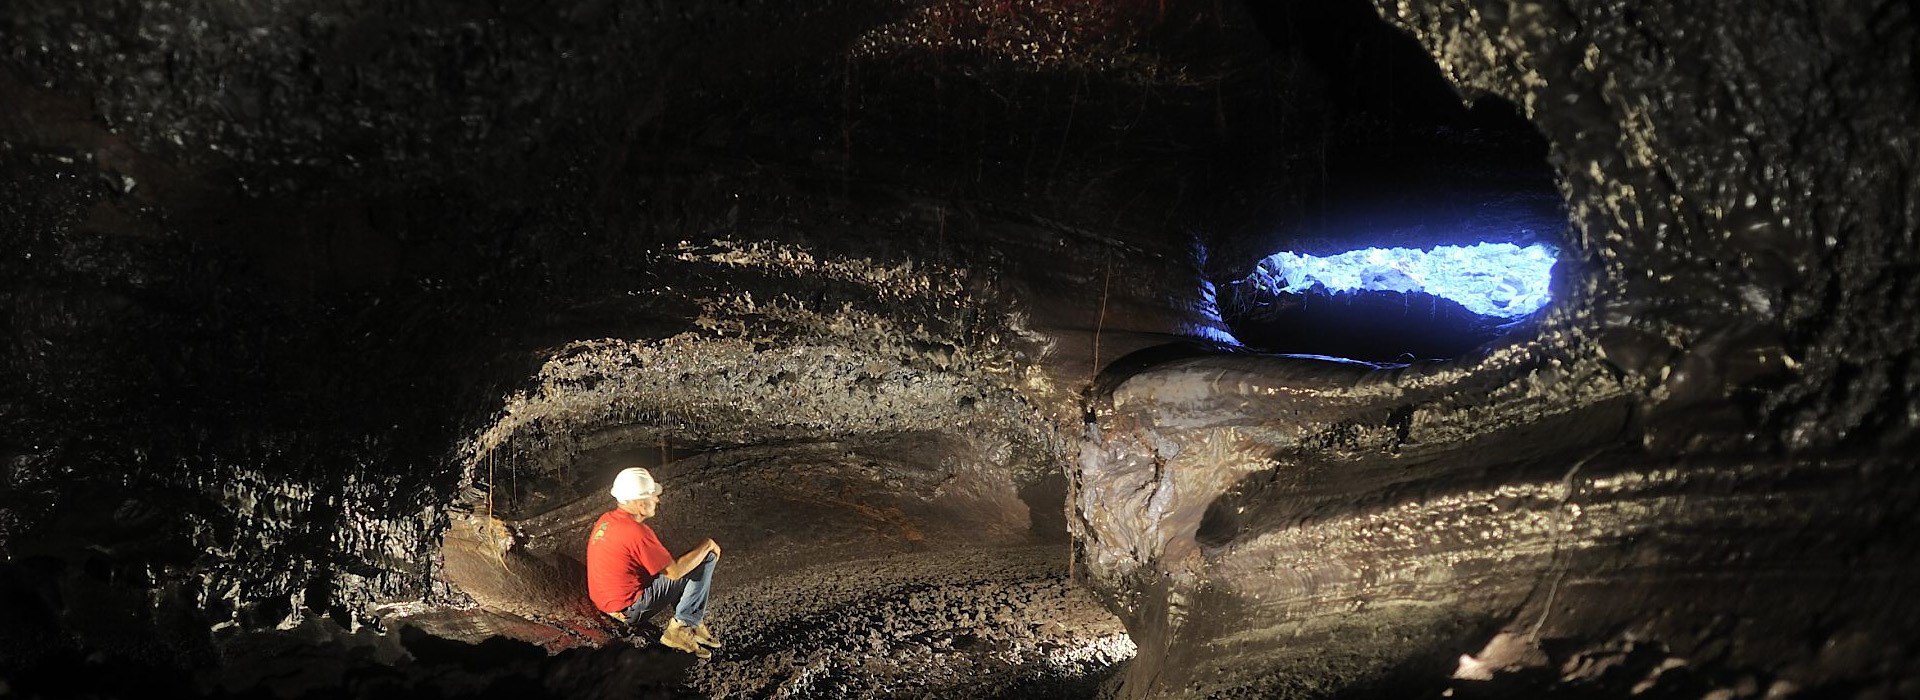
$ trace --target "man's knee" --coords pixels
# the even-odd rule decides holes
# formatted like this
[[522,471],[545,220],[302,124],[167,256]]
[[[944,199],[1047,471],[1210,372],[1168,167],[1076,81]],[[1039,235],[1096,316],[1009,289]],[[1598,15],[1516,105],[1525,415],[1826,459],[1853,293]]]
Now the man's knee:
[[717,567],[718,555],[709,552],[703,559],[686,577],[688,579],[697,580],[703,583],[711,578],[714,572]]

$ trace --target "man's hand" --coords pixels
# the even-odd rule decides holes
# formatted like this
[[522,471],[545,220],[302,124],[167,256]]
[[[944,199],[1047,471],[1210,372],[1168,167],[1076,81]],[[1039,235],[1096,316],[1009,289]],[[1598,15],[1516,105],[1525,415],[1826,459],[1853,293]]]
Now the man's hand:
[[721,547],[713,539],[709,538],[704,541],[702,546],[704,547],[717,557],[721,554]]

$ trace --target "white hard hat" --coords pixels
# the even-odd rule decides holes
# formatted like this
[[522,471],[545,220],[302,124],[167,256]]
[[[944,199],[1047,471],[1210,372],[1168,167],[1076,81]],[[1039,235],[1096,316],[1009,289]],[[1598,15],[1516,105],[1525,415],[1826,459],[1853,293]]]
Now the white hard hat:
[[615,478],[609,492],[617,501],[632,501],[659,494],[663,489],[645,468],[634,467],[622,470]]

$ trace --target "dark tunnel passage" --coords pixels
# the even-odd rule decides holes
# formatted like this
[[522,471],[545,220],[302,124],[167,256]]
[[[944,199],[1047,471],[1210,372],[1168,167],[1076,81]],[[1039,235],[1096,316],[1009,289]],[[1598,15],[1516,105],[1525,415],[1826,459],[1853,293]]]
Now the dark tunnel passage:
[[[1237,237],[1214,254],[1246,256],[1215,263],[1226,275],[1215,280],[1221,317],[1235,339],[1250,349],[1388,362],[1455,358],[1528,325],[1524,319],[1461,305],[1466,301],[1423,290],[1424,277],[1456,272],[1451,264],[1413,270],[1400,263],[1373,266],[1398,277],[1399,281],[1331,291],[1327,285],[1297,291],[1275,283],[1272,264],[1255,265],[1277,253],[1325,258],[1367,250],[1427,251],[1490,244],[1566,248],[1567,208],[1557,187],[1545,136],[1504,99],[1486,95],[1464,103],[1414,37],[1380,30],[1378,18],[1362,6],[1343,3],[1274,3],[1252,10],[1260,31],[1278,45],[1291,47],[1322,81],[1312,86],[1324,99],[1323,106],[1295,117],[1313,124],[1304,147],[1318,150],[1300,161],[1306,172],[1288,174],[1243,221],[1227,224]],[[1264,241],[1269,248],[1248,250],[1249,241]]]
[[[1712,0],[1677,8],[1646,3],[961,1],[417,3],[14,0],[0,13],[0,697],[1435,697],[1871,698],[1920,696],[1912,580],[1920,486],[1911,476],[1920,408],[1920,270],[1915,19],[1907,6]],[[675,554],[707,537],[725,546],[707,619],[727,643],[704,660],[661,644],[668,613],[623,624],[588,600],[584,549],[617,472],[638,465],[665,485],[649,525]],[[1483,243],[1525,252],[1514,266],[1449,257]],[[1448,279],[1493,295],[1476,303],[1427,295]],[[1341,268],[1364,248],[1413,252]]]

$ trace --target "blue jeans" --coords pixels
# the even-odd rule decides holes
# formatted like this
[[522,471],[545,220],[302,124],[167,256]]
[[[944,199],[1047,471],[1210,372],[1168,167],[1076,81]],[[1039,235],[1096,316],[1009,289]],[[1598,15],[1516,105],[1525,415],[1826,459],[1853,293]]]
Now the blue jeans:
[[718,558],[717,554],[709,553],[699,565],[676,582],[663,572],[655,577],[628,608],[621,613],[630,621],[638,622],[644,614],[658,602],[665,600],[677,600],[675,619],[687,626],[697,626],[704,617],[713,573]]

